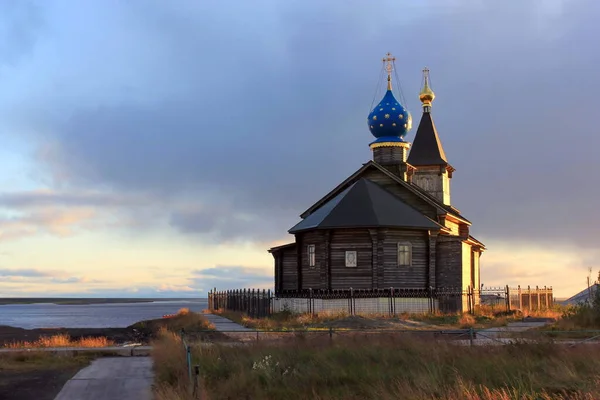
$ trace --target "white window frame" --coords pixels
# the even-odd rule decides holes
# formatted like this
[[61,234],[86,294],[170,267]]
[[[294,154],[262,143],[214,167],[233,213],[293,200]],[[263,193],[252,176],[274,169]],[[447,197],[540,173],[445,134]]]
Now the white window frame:
[[316,248],[315,244],[308,244],[307,247],[308,267],[315,267],[316,265]]
[[397,265],[400,267],[408,267],[412,266],[412,244],[407,242],[397,242]]
[[[352,268],[357,268],[357,255],[358,257],[357,251],[346,251],[345,254],[345,267]],[[350,262],[349,264],[349,255],[352,255],[353,257],[353,262]]]

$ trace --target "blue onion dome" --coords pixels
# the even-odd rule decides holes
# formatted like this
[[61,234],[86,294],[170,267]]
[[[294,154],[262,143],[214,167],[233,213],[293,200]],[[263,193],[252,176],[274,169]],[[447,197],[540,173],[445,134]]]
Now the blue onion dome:
[[368,123],[370,131],[376,139],[373,143],[390,142],[403,142],[404,137],[412,127],[412,119],[411,115],[400,103],[393,94],[389,84],[388,89],[379,104],[372,110],[368,116]]

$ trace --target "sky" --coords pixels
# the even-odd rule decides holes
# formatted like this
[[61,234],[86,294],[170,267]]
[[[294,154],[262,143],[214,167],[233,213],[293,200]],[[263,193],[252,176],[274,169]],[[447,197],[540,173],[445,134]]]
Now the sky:
[[[600,3],[593,0],[513,0],[502,2],[478,0],[369,1],[267,0],[221,2],[142,0],[120,1],[2,0],[0,8],[0,296],[92,296],[201,297],[211,288],[272,287],[273,260],[267,248],[294,240],[286,232],[307,208],[372,157],[368,144],[372,139],[365,122],[377,85],[383,55],[393,53],[402,91],[417,127],[420,116],[419,93],[422,67],[429,66],[436,99],[431,110],[449,161],[456,169],[452,182],[452,202],[473,224],[470,232],[488,246],[481,260],[483,285],[554,286],[556,296],[566,297],[584,288],[589,267],[595,280],[600,268],[600,214],[597,210],[600,136],[595,121],[598,107],[600,48],[594,43],[599,34]],[[414,139],[414,127],[405,140]]]

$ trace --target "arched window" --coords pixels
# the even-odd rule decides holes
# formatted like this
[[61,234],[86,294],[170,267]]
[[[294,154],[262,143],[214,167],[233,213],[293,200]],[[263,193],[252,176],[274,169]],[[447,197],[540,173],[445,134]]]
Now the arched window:
[[405,242],[399,242],[397,245],[397,262],[398,266],[412,266],[412,247],[411,243]]

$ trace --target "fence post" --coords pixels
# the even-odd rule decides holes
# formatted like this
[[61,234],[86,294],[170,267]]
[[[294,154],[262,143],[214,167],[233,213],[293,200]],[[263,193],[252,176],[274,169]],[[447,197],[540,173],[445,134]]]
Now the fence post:
[[267,291],[267,316],[270,316],[272,313],[272,304],[271,293],[270,289],[268,290]]
[[532,297],[531,288],[529,284],[528,286],[528,308],[531,312],[532,308],[533,310],[532,305]]
[[540,291],[538,286],[536,286],[536,294],[537,306],[537,310],[540,310]]
[[192,374],[191,355],[191,349],[187,343],[185,345],[186,349],[186,353],[188,370],[188,375],[190,383],[192,382]]
[[467,293],[468,307],[468,311],[471,315],[473,313],[472,306],[472,302],[471,304],[472,298],[472,289],[470,285],[467,288]]
[[470,346],[473,346],[474,342],[474,330],[471,326],[471,328],[469,328],[469,334],[470,342]]
[[519,310],[521,311],[523,310],[522,299],[522,291],[520,285],[518,285],[518,290],[519,306]]
[[435,311],[434,291],[434,290],[432,286],[429,286],[428,290],[429,300],[429,313],[434,313]]
[[512,307],[511,306],[511,298],[510,289],[508,285],[506,285],[506,302],[507,312],[510,313]]
[[349,298],[350,304],[350,315],[354,315],[354,303],[353,288],[350,288],[350,300]]
[[195,364],[194,369],[194,373],[195,377],[193,389],[193,395],[197,398],[201,400],[202,398],[202,391],[200,385],[200,366]]

